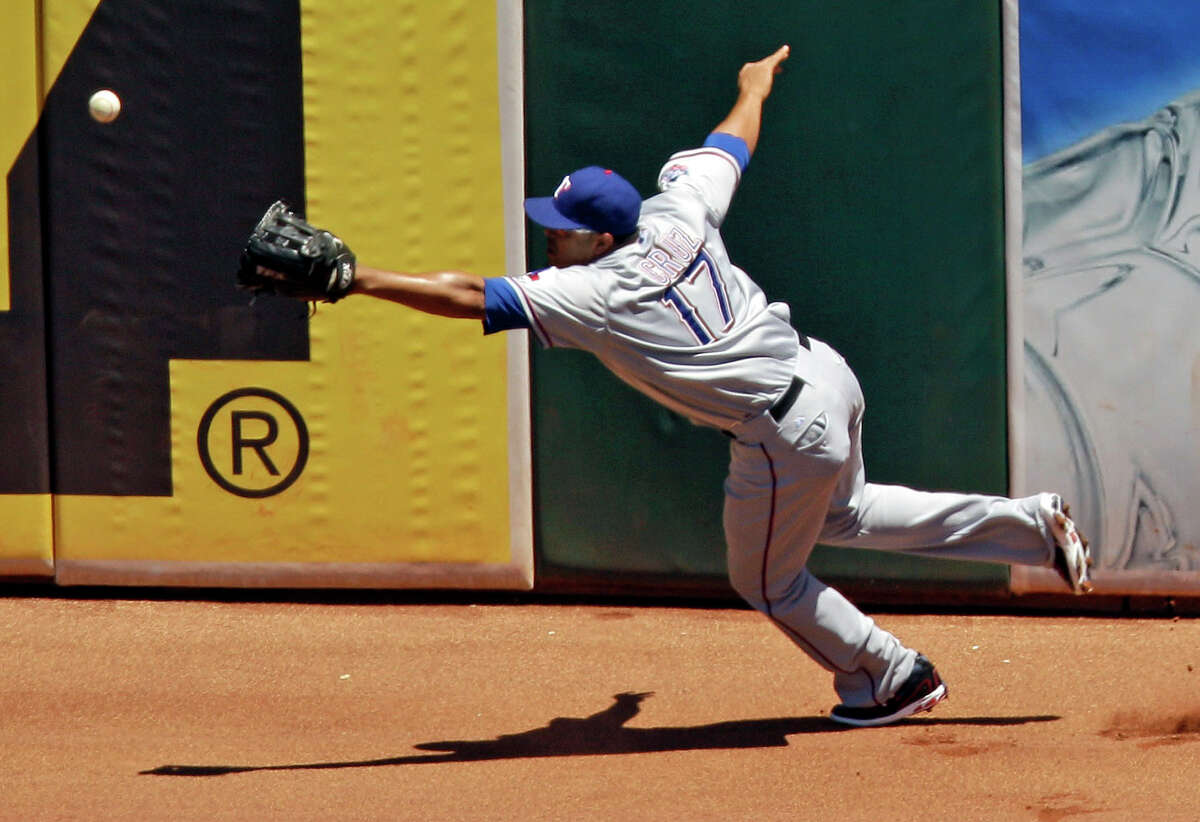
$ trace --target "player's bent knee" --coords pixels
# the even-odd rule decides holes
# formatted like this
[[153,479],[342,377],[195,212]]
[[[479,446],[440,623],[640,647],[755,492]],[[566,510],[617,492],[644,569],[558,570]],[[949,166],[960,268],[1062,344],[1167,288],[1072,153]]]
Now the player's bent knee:
[[766,612],[769,606],[763,595],[761,576],[749,573],[740,574],[731,569],[728,576],[730,583],[734,590],[748,605],[761,612]]

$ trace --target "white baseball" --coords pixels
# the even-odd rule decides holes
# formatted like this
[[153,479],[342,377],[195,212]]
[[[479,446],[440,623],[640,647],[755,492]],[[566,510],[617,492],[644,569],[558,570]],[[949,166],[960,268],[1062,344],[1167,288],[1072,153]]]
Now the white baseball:
[[91,116],[97,121],[103,123],[109,123],[117,118],[121,110],[121,99],[112,91],[105,88],[94,93],[89,100],[88,106]]

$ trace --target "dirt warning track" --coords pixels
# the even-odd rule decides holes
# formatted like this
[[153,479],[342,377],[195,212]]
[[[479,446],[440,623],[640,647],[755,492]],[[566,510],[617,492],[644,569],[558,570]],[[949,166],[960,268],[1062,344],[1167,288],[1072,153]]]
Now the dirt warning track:
[[1200,624],[1196,619],[876,614],[877,620],[932,657],[949,684],[950,698],[933,712],[888,729],[844,729],[825,718],[835,699],[828,677],[755,613],[737,609],[584,604],[402,601],[197,601],[23,596],[0,598],[3,722],[0,726],[0,820],[481,820],[876,819],[1191,820],[1200,795],[1192,774],[1200,758]]

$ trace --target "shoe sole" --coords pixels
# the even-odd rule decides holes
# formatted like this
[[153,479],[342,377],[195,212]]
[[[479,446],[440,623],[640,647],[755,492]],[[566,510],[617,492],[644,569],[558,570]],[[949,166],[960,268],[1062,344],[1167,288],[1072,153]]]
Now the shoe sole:
[[841,716],[834,713],[830,713],[830,719],[838,723],[857,727],[873,727],[891,724],[918,713],[929,711],[948,697],[948,690],[945,683],[941,683],[932,691],[920,699],[906,705],[890,715],[868,719],[859,719]]
[[1080,533],[1069,515],[1069,506],[1063,505],[1060,499],[1056,498],[1061,508],[1051,505],[1043,505],[1043,512],[1049,515],[1047,521],[1059,552],[1055,566],[1074,594],[1081,595],[1093,592],[1093,586],[1089,576],[1089,570],[1093,562],[1088,546],[1088,541]]

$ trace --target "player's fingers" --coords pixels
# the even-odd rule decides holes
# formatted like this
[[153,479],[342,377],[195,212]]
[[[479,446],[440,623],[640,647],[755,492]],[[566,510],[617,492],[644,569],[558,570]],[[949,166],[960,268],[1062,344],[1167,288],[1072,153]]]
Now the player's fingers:
[[782,71],[782,63],[790,56],[790,46],[785,44],[770,55],[756,62],[746,64],[743,68],[743,72],[765,72],[765,78],[768,80]]
[[790,46],[785,44],[770,55],[754,62],[744,64],[739,73],[739,87],[744,91],[754,91],[765,96],[770,93],[773,83],[773,77],[781,72],[781,64],[790,54]]
[[790,56],[790,46],[785,44],[775,51],[775,52],[759,61],[759,63],[770,67],[774,73],[778,73],[781,69],[781,64]]

